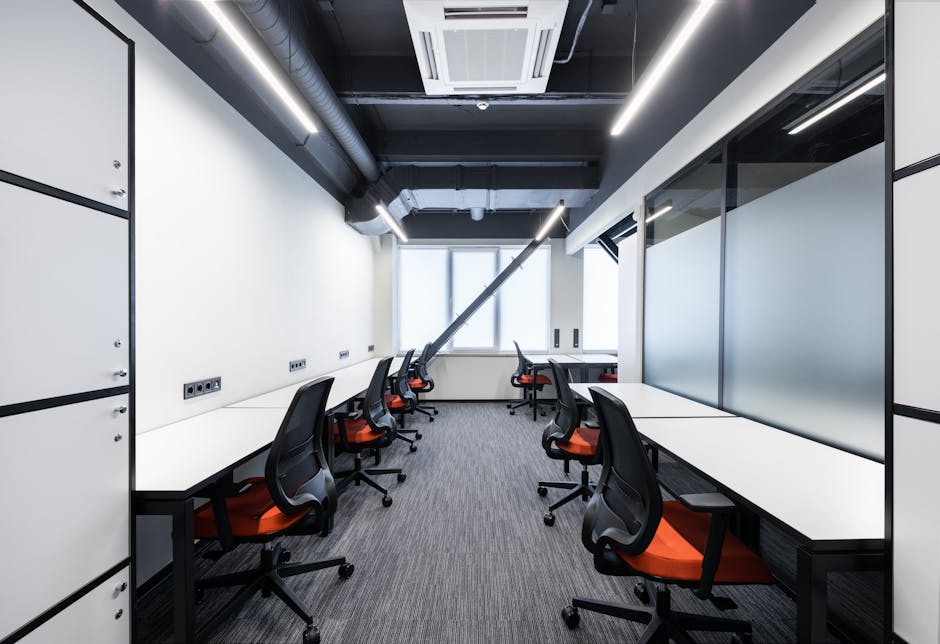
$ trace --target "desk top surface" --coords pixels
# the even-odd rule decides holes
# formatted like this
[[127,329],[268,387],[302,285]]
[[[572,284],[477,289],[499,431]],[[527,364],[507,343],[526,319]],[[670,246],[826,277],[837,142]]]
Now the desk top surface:
[[635,418],[637,429],[647,438],[811,541],[839,541],[880,540],[884,538],[884,465],[868,459],[744,418]]
[[568,354],[567,357],[573,361],[585,364],[604,365],[617,365],[618,361],[618,357],[611,354]]
[[631,414],[635,418],[656,417],[734,417],[732,414],[657,388],[652,386],[640,383],[574,383],[569,386],[575,394],[586,400],[591,401],[589,387],[597,387],[605,390],[623,400]]
[[[135,464],[136,492],[182,492],[190,490],[207,479],[262,450],[272,442],[297,389],[307,381],[295,383],[269,393],[141,434],[136,437]],[[335,408],[364,392],[379,361],[376,357],[320,376],[333,376],[334,380],[327,403],[327,408]],[[392,363],[401,364],[401,358]]]

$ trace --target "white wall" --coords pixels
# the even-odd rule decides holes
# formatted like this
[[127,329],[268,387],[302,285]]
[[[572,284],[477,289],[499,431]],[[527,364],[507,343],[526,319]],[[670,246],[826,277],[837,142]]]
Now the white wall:
[[620,323],[618,353],[618,381],[623,382],[642,382],[643,284],[642,247],[645,242],[642,225],[637,232],[618,244],[619,290]]
[[[139,433],[337,368],[339,350],[350,350],[349,363],[368,358],[367,346],[373,343],[373,254],[371,242],[344,224],[342,205],[335,200],[111,0],[90,0],[89,4],[136,43],[136,201],[137,429]],[[169,522],[160,516],[138,520],[138,581],[143,581],[170,561]],[[221,375],[222,392],[182,401],[183,382]],[[287,362],[296,358],[308,358],[307,370],[289,374]]]

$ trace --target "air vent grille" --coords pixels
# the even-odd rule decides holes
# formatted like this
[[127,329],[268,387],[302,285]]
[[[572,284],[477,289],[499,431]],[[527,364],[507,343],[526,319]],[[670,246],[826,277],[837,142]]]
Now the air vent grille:
[[422,31],[420,34],[420,39],[427,71],[427,78],[431,80],[439,80],[439,75],[431,32]]
[[549,44],[551,40],[552,30],[548,29],[539,30],[539,39],[535,54],[532,77],[535,78],[542,78],[547,76],[549,71],[547,68]]
[[444,20],[487,19],[500,19],[513,18],[524,19],[528,17],[528,8],[525,6],[496,6],[492,7],[444,7]]

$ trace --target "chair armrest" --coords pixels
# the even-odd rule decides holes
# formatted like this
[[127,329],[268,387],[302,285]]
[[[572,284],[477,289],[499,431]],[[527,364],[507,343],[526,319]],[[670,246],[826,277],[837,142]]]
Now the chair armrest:
[[584,421],[580,424],[585,427],[593,429],[599,429],[600,425],[597,421]]
[[724,495],[718,492],[712,492],[708,493],[703,493],[680,495],[677,499],[687,508],[696,512],[702,512],[712,514],[730,514],[736,512],[737,509],[733,502]]

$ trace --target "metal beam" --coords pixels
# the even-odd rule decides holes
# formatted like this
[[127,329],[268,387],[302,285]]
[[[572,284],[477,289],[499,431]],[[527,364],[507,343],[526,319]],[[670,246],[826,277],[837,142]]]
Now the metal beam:
[[542,241],[534,239],[483,291],[447,328],[431,345],[426,359],[433,358],[436,354],[449,340],[469,319],[528,258],[540,245]]
[[[622,105],[627,97],[626,92],[603,94],[553,93],[522,95],[485,95],[485,101],[492,106],[533,106],[557,105],[574,106],[603,105]],[[385,93],[345,92],[339,94],[339,98],[347,104],[358,105],[434,106],[464,106],[475,107],[481,99],[475,96],[429,96],[423,93]]]
[[387,131],[376,135],[370,144],[377,158],[386,162],[519,162],[542,161],[598,161],[603,157],[607,141],[606,131],[558,130],[516,130],[483,132],[475,131]]

